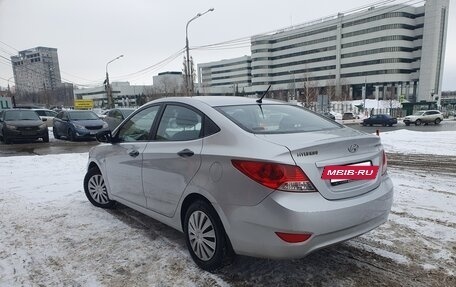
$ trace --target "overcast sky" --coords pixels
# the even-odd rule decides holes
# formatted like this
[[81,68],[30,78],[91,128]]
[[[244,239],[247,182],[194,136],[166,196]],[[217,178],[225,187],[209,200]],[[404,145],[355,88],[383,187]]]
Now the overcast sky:
[[[185,26],[188,20],[197,14],[211,8],[216,10],[197,19],[189,25],[189,36],[190,48],[243,38],[244,40],[218,50],[196,49],[190,51],[196,64],[241,56],[250,54],[248,37],[302,23],[378,2],[374,0],[324,0],[314,1],[292,0],[271,1],[259,0],[195,0],[189,1],[155,0],[0,0],[0,55],[7,58],[21,50],[42,46],[57,48],[63,81],[93,85],[102,84],[105,76],[105,66],[108,61],[123,53],[124,57],[109,65],[109,74],[111,79],[129,81],[133,84],[151,84],[153,76],[163,71],[182,71],[183,54],[177,57],[169,63],[138,73],[145,68],[152,66],[173,55],[185,47]],[[456,90],[456,0],[450,0],[449,17],[443,83],[443,90]],[[4,58],[0,57],[0,86],[7,87],[7,80],[13,75],[11,66]],[[413,3],[423,3],[416,0]]]

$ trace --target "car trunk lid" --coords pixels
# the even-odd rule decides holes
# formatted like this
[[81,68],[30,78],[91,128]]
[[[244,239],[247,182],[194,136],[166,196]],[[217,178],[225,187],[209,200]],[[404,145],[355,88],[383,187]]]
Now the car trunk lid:
[[323,197],[332,200],[347,198],[357,196],[368,192],[378,187],[381,181],[380,170],[374,180],[356,180],[334,181],[321,179],[323,170],[326,166],[337,165],[347,165],[362,164],[380,166],[382,155],[382,148],[379,137],[367,134],[348,128],[340,128],[336,129],[299,133],[277,134],[257,134],[257,136],[273,143],[284,146],[290,150],[290,154],[297,165],[301,167],[306,174]]

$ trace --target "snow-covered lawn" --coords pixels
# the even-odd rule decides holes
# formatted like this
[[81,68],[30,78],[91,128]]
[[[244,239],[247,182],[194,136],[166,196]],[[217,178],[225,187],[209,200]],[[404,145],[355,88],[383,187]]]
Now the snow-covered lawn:
[[[345,251],[327,258],[336,247],[310,256],[320,262],[310,262],[306,259],[289,261],[270,261],[242,258],[230,269],[219,274],[211,274],[198,269],[193,263],[186,249],[182,234],[125,207],[110,211],[96,208],[89,203],[84,194],[82,185],[88,153],[37,156],[0,157],[0,286],[186,286],[271,285],[280,286],[288,282],[304,284],[320,273],[331,277],[330,285],[348,285],[350,275],[343,272],[344,264],[334,263],[335,257],[351,265],[347,258],[356,253],[373,254],[389,260],[395,264],[454,275],[456,262],[456,177],[444,174],[405,170],[390,167],[389,172],[395,184],[395,201],[389,222],[377,229],[343,245]],[[438,148],[431,148],[431,142],[439,142],[441,152],[454,155],[454,149],[449,148],[456,137],[456,132],[421,133],[399,130],[380,135],[388,151],[406,153],[410,152],[429,153],[439,152]],[[414,144],[412,151],[410,143],[416,143],[425,138],[423,145]],[[255,280],[256,284],[247,284],[246,280]],[[363,281],[369,283],[369,273]]]

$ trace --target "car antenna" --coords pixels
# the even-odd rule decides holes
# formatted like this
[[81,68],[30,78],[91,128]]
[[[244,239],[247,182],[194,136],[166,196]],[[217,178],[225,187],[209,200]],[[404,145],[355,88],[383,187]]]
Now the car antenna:
[[264,97],[268,92],[271,87],[271,85],[269,85],[268,89],[264,92],[260,98],[255,101],[260,104],[262,103],[262,100]]

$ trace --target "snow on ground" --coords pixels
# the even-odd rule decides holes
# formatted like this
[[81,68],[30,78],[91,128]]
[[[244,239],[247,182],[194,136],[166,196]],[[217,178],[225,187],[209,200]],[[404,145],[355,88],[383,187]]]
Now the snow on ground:
[[[232,284],[237,286],[292,285],[312,285],[323,282],[329,285],[369,284],[372,277],[378,276],[376,267],[367,270],[364,261],[391,270],[405,268],[409,270],[429,270],[454,275],[456,262],[456,177],[444,174],[388,168],[395,185],[395,200],[389,222],[380,227],[347,243],[328,248],[301,260],[271,261],[258,259],[242,258],[218,274],[211,274],[198,269],[187,252],[182,234],[125,207],[110,212],[93,206],[86,200],[82,185],[88,153],[37,156],[6,157],[0,159],[0,286],[227,286]],[[388,151],[410,153],[410,143],[425,138],[429,143],[438,142],[441,151],[452,155],[454,150],[445,147],[454,142],[455,132],[419,133],[399,130],[380,134]],[[430,148],[412,151],[433,153],[439,150]],[[429,273],[422,276],[439,278],[443,273]],[[394,263],[383,263],[384,257]],[[359,265],[357,272],[350,272]]]
[[380,134],[381,140],[387,152],[410,154],[426,154],[445,155],[456,156],[456,131],[450,131],[428,132],[422,132],[403,129],[387,132],[383,132]]

